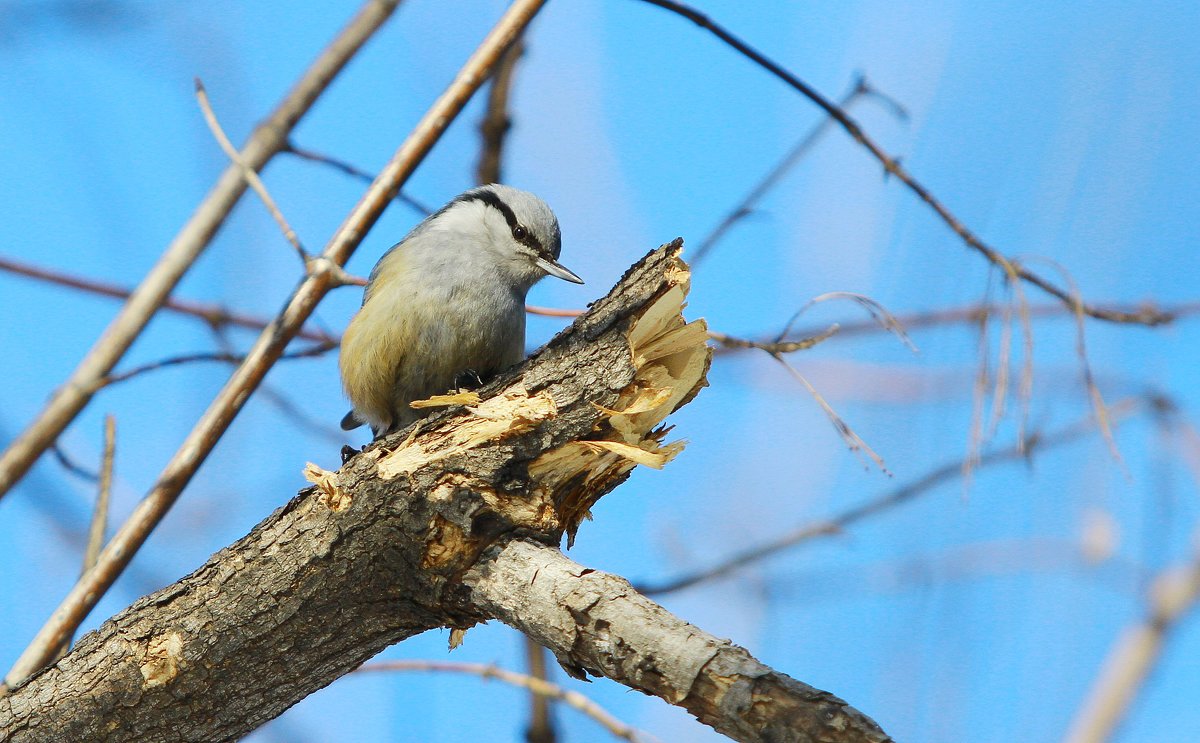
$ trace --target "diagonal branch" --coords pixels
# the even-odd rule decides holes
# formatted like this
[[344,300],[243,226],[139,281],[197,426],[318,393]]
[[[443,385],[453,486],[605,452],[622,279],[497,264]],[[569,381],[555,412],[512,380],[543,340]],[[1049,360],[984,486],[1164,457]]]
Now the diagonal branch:
[[[778,184],[787,173],[811,151],[815,145],[832,126],[834,120],[826,116],[804,135],[741,201],[736,205],[700,243],[689,259],[693,266],[699,265],[716,245],[738,222],[752,214],[760,201]],[[859,75],[851,88],[836,105],[843,110],[847,110],[862,98],[870,96],[881,100],[895,116],[901,119],[907,119],[907,110],[869,85],[864,77]]]
[[80,579],[5,677],[5,683],[12,686],[46,664],[54,648],[80,624],[97,601],[114,582],[180,494],[255,389],[327,292],[342,281],[342,267],[393,197],[472,96],[507,45],[530,21],[546,0],[518,0],[513,3],[417,125],[330,240],[322,254],[307,262],[309,273],[293,293],[287,305],[262,334],[167,465],[153,487],[107,545],[96,567]]
[[[0,270],[25,277],[98,295],[120,299],[127,299],[133,294],[133,290],[120,285],[45,268],[0,256]],[[269,319],[234,311],[220,305],[169,297],[162,305],[161,309],[202,320],[212,328],[236,327],[245,329],[262,330],[268,325]],[[337,337],[318,329],[304,328],[298,332],[296,337],[311,341],[338,342]]]
[[[840,535],[851,526],[914,500],[944,483],[962,475],[963,467],[961,459],[952,459],[913,481],[827,518],[804,524],[774,539],[738,552],[711,566],[661,582],[639,583],[634,587],[648,595],[657,596],[682,590],[727,576],[741,569],[813,540]],[[976,464],[977,468],[1030,458],[1039,452],[1073,442],[1095,431],[1098,424],[1090,417],[1044,434],[1035,433],[1007,447],[993,449],[980,456]],[[1131,400],[1126,400],[1113,405],[1114,423],[1119,423],[1142,407],[1148,407],[1153,403]]]
[[1112,648],[1082,707],[1078,710],[1065,739],[1066,743],[1103,743],[1111,739],[1137,699],[1137,695],[1160,660],[1169,637],[1200,604],[1200,557],[1195,557],[1189,562],[1167,568],[1155,578],[1141,618],[1125,629]]
[[372,445],[334,473],[310,464],[305,475],[314,484],[189,576],[134,605],[80,640],[71,654],[0,698],[0,726],[17,742],[105,739],[109,741],[222,740],[240,737],[390,644],[442,625],[461,631],[492,616],[513,624],[550,647],[570,671],[598,673],[686,708],[700,720],[742,741],[889,741],[872,721],[832,695],[810,688],[756,661],[745,651],[687,624],[633,591],[626,581],[575,565],[552,546],[575,531],[598,500],[622,482],[639,463],[662,467],[682,446],[663,443],[665,418],[700,391],[710,358],[703,321],[686,323],[681,316],[689,279],[676,242],[647,256],[625,275],[615,289],[525,363],[479,390],[479,405],[453,408]]
[[206,88],[200,78],[194,78],[195,92],[205,120],[218,144],[229,159],[239,168],[248,184],[260,198],[286,239],[296,252],[302,263],[308,262],[309,256],[296,233],[286,219],[256,171],[245,163],[221,126],[209,99]]
[[[114,368],[218,230],[247,187],[240,166],[231,164],[118,314],[66,382],[60,386],[35,420],[0,455],[0,499],[5,495],[89,402],[99,382]],[[272,157],[286,147],[288,134],[353,56],[394,11],[400,0],[368,0],[356,16],[323,52],[269,117],[258,125],[240,154],[246,166],[259,171]]]
[[814,88],[697,10],[674,0],[641,0],[687,19],[711,33],[732,48],[800,93],[822,109],[856,141],[881,163],[886,173],[894,176],[941,218],[944,223],[970,247],[1000,269],[1012,280],[1024,280],[1057,299],[1071,310],[1104,321],[1154,326],[1171,322],[1176,318],[1147,306],[1134,313],[1121,312],[1087,303],[1068,291],[1054,284],[988,245],[955,216],[933,193],[904,168],[901,162],[884,151],[842,107],[826,98]]

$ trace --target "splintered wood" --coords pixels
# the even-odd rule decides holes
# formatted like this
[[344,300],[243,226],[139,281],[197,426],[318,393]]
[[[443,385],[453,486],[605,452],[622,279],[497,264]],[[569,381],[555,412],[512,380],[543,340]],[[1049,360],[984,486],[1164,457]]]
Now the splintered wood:
[[[557,412],[554,400],[545,392],[531,396],[522,386],[518,385],[467,410],[473,415],[444,432],[434,432],[437,438],[432,449],[427,449],[421,442],[419,437],[411,437],[379,462],[379,476],[389,479],[405,473],[410,473],[435,461],[466,451],[486,442],[509,437],[529,430],[541,422],[553,417]],[[420,426],[413,433],[420,433]]]
[[638,463],[660,469],[684,448],[684,440],[662,444],[670,427],[656,427],[672,412],[690,400],[703,386],[712,351],[706,346],[707,328],[703,319],[686,323],[682,316],[691,275],[675,250],[663,289],[643,311],[633,317],[626,336],[635,372],[635,380],[622,391],[616,404],[611,407],[594,405],[599,415],[594,434],[585,440],[570,442],[538,457],[529,466],[530,475],[543,488],[550,490],[570,547],[579,526],[599,498],[626,477]]
[[683,449],[684,441],[665,442],[670,429],[661,423],[702,388],[711,355],[704,321],[685,322],[682,315],[691,276],[680,256],[681,242],[675,242],[649,255],[630,270],[613,291],[518,372],[503,391],[481,400],[475,394],[435,397],[428,405],[465,405],[465,412],[417,424],[404,436],[379,442],[353,459],[353,465],[331,474],[311,464],[304,476],[318,487],[323,503],[336,511],[351,504],[343,495],[365,474],[386,481],[402,478],[410,487],[421,487],[432,511],[422,566],[451,574],[472,564],[497,535],[519,530],[556,540],[565,532],[569,545],[592,506],[639,465],[660,469]]

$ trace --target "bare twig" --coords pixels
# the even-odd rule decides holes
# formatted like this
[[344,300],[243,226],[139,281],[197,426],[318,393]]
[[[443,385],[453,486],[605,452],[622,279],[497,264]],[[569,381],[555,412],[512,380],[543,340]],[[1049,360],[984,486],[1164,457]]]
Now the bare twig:
[[809,347],[833,335],[838,328],[837,324],[831,327],[824,334],[800,341],[801,345],[796,348],[781,347],[784,337],[788,335],[797,319],[812,305],[833,299],[849,299],[865,309],[880,326],[896,335],[909,349],[915,352],[916,348],[908,337],[904,329],[890,312],[879,303],[863,295],[846,292],[830,292],[814,298],[801,307],[788,321],[773,341],[776,350],[768,350],[769,355],[785,367],[797,381],[801,383],[822,409],[852,452],[865,454],[884,473],[891,477],[891,473],[886,467],[884,461],[841,417],[808,380],[783,357],[782,353]]
[[512,122],[507,112],[515,66],[524,52],[524,43],[518,38],[503,55],[494,72],[489,90],[487,112],[480,126],[483,143],[477,169],[477,181],[481,184],[499,183],[502,179],[502,152],[505,139]]
[[[107,282],[85,278],[0,257],[0,270],[19,275],[98,295],[127,300],[133,293],[131,289]],[[220,305],[196,302],[168,297],[161,307],[166,310],[202,320],[211,327],[220,328],[228,326],[247,329],[262,330],[269,323],[267,319],[232,311]],[[313,341],[337,341],[336,337],[317,329],[306,328],[297,333],[297,337]]]
[[[813,539],[841,534],[845,529],[865,519],[912,500],[937,486],[962,474],[962,461],[954,460],[941,465],[917,480],[827,519],[803,525],[767,543],[739,552],[711,567],[656,584],[636,584],[637,590],[646,595],[658,595],[677,591],[722,577],[751,564]],[[1095,420],[1090,417],[1044,435],[1034,434],[1003,449],[992,450],[979,458],[978,467],[1022,459],[1036,450],[1045,450],[1074,441],[1095,430]],[[1145,401],[1125,400],[1112,406],[1114,424],[1146,406]]]
[[[833,119],[826,116],[802,138],[732,210],[726,214],[713,230],[704,238],[690,258],[690,264],[694,270],[707,256],[720,240],[740,221],[753,213],[758,202],[778,184],[786,174],[810,152],[813,147],[832,126]],[[864,76],[858,75],[851,89],[839,101],[837,105],[844,110],[848,110],[857,102],[867,97],[874,97],[880,100],[900,119],[908,119],[907,111],[898,103],[870,86]]]
[[[1090,364],[1086,343],[1086,331],[1081,301],[1076,303],[1073,313],[1076,327],[1076,351],[1083,379],[1094,414],[1113,458],[1124,468],[1124,461],[1121,455],[1109,422],[1108,408],[1100,391]],[[1065,279],[1072,296],[1080,299],[1082,295],[1071,274],[1063,266],[1050,262],[1057,267]]]
[[82,572],[86,572],[96,565],[107,528],[109,504],[111,497],[112,480],[115,454],[115,438],[116,432],[114,416],[108,413],[105,417],[104,434],[104,446],[97,501],[89,529],[88,540]]
[[[329,166],[368,184],[374,181],[374,175],[336,158],[310,149],[301,148],[289,141],[283,151],[303,159]],[[430,215],[433,210],[426,205],[402,192],[398,192],[394,199],[424,216]]]
[[[972,401],[970,421],[968,432],[967,454],[962,461],[962,492],[964,499],[971,488],[973,472],[979,463],[980,455],[986,443],[984,433],[985,408],[991,369],[991,343],[990,334],[992,314],[981,314],[977,320],[978,336],[976,344],[978,360],[976,373],[972,387]],[[994,286],[994,272],[988,272],[983,305],[992,306]],[[1008,305],[1004,305],[1001,311],[1008,312]]]
[[180,494],[259,383],[325,294],[342,279],[336,274],[394,196],[484,80],[502,52],[528,24],[546,0],[515,0],[455,77],[449,87],[430,108],[330,240],[322,254],[308,262],[309,273],[291,297],[287,306],[263,333],[172,458],[152,488],[102,552],[99,564],[75,585],[4,679],[10,687],[43,666],[62,639],[75,629],[125,567]]
[[[115,366],[202,251],[247,187],[238,166],[231,164],[116,317],[65,383],[59,386],[39,416],[0,454],[0,497],[7,493],[92,398],[98,380],[103,379]],[[286,145],[288,134],[346,63],[394,11],[400,0],[370,0],[306,72],[271,115],[256,128],[241,153],[242,161],[257,171]]]
[[1103,669],[1074,720],[1066,739],[1067,743],[1101,743],[1110,739],[1123,719],[1161,655],[1168,635],[1200,601],[1200,555],[1187,564],[1163,571],[1154,581],[1147,602],[1147,615],[1127,629],[1111,650]]
[[822,109],[856,141],[881,163],[886,173],[894,176],[941,218],[943,222],[969,246],[1005,272],[1038,287],[1070,308],[1094,318],[1111,322],[1154,326],[1171,322],[1176,317],[1147,307],[1136,313],[1120,312],[1086,303],[1004,255],[985,243],[969,229],[939,200],[907,171],[898,159],[887,154],[844,110],[787,70],[761,53],[697,10],[673,0],[641,0],[688,19],[713,34],[726,44],[803,95]]
[[[966,306],[896,315],[896,321],[908,330],[923,329],[955,324],[977,324],[994,314],[1004,312],[1005,305],[984,302]],[[1162,312],[1178,319],[1200,315],[1200,302],[1185,302],[1147,310],[1146,305],[1130,306],[1112,304],[1103,306],[1116,312],[1138,313],[1143,311]],[[1038,319],[1073,318],[1072,310],[1058,302],[1027,306],[1027,311],[1021,314],[1023,323]],[[839,322],[837,336],[843,338],[874,333],[884,329],[874,320]],[[712,338],[724,346],[726,351],[736,351],[761,347],[770,343],[775,334],[769,336],[764,334],[759,340],[734,339],[727,347],[721,338]],[[820,335],[827,329],[815,325],[798,329],[795,333],[803,337]]]
[[[178,365],[199,362],[220,362],[230,364],[240,364],[246,360],[246,355],[225,351],[218,352],[205,352],[175,356],[138,366],[123,372],[110,375],[103,380],[102,385],[107,386],[123,382],[149,372]],[[302,349],[285,353],[280,356],[278,360],[287,360],[317,357],[337,348],[339,343],[335,340],[328,342],[318,343]]]
[[245,163],[240,154],[228,138],[220,124],[212,107],[206,90],[200,78],[194,78],[195,93],[206,123],[217,142],[231,162],[240,169],[243,177],[260,198],[288,242],[295,249],[303,264],[310,257],[295,232],[284,216],[255,170]]
[[[526,743],[556,743],[557,736],[547,697],[531,691],[530,698],[530,721],[525,733]],[[521,635],[526,654],[530,676],[544,682],[548,681],[548,667],[546,661],[547,650],[526,635]]]
[[89,482],[97,482],[99,478],[98,473],[88,469],[74,460],[63,448],[60,442],[56,441],[50,447],[51,453],[60,466],[73,475]]
[[840,329],[839,324],[834,324],[823,331],[796,341],[757,341],[735,337],[716,331],[708,331],[708,338],[717,343],[722,347],[728,349],[754,349],[761,350],[771,355],[790,353],[811,348],[837,334]]
[[1133,593],[1145,569],[1136,562],[1114,554],[1100,561],[1090,558],[1083,540],[1054,537],[1027,537],[966,543],[915,555],[885,559],[865,564],[853,564],[785,572],[766,589],[772,598],[803,596],[806,604],[814,605],[823,599],[843,600],[860,598],[865,594],[876,596],[889,593],[900,593],[932,586],[1004,576],[1067,570],[1082,573],[1120,594]]
[[394,671],[443,672],[475,675],[487,679],[495,679],[525,689],[534,694],[563,703],[581,712],[598,723],[617,738],[630,741],[648,740],[648,736],[614,717],[585,696],[532,676],[503,669],[493,665],[415,660],[369,662],[359,667],[356,672],[390,672]]
[[864,295],[851,292],[838,292],[826,292],[810,300],[795,313],[776,337],[774,342],[779,343],[790,333],[797,319],[808,309],[816,304],[832,300],[845,299],[853,302],[866,311],[874,322],[881,328],[896,336],[910,351],[916,353],[917,349],[907,334],[903,325],[895,316],[880,303]]
[[888,470],[882,457],[875,452],[841,417],[808,380],[779,353],[770,353],[772,357],[787,369],[790,374],[806,388],[809,393],[821,408],[851,451],[857,454],[861,452],[883,472],[890,477],[892,473]]
[[[109,503],[111,499],[112,477],[115,454],[115,419],[113,415],[107,414],[104,421],[103,453],[99,475],[97,497],[90,524],[81,571],[81,575],[86,573],[95,566],[103,544],[108,522]],[[64,640],[55,657],[61,657],[69,651],[71,643],[70,636]]]

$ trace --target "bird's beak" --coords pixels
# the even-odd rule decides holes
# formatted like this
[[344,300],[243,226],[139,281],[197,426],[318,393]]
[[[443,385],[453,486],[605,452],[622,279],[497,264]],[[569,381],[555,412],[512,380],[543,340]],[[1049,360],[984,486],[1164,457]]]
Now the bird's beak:
[[577,284],[584,284],[584,281],[574,273],[556,261],[549,258],[540,257],[536,259],[536,264],[549,275]]

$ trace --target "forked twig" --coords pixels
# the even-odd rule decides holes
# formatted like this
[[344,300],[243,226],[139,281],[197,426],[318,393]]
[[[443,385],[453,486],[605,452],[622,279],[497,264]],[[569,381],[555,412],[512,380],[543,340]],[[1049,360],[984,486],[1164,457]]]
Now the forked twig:
[[772,357],[786,368],[791,375],[805,387],[821,408],[851,451],[857,454],[861,453],[870,459],[884,474],[892,475],[885,465],[883,458],[874,451],[840,416],[810,382],[779,353],[771,353]]
[[245,162],[225,133],[218,120],[212,107],[206,90],[200,78],[194,78],[195,93],[206,123],[217,142],[231,162],[239,168],[243,177],[259,197],[291,246],[295,249],[302,263],[306,263],[309,256],[293,228],[289,224],[256,171]]

